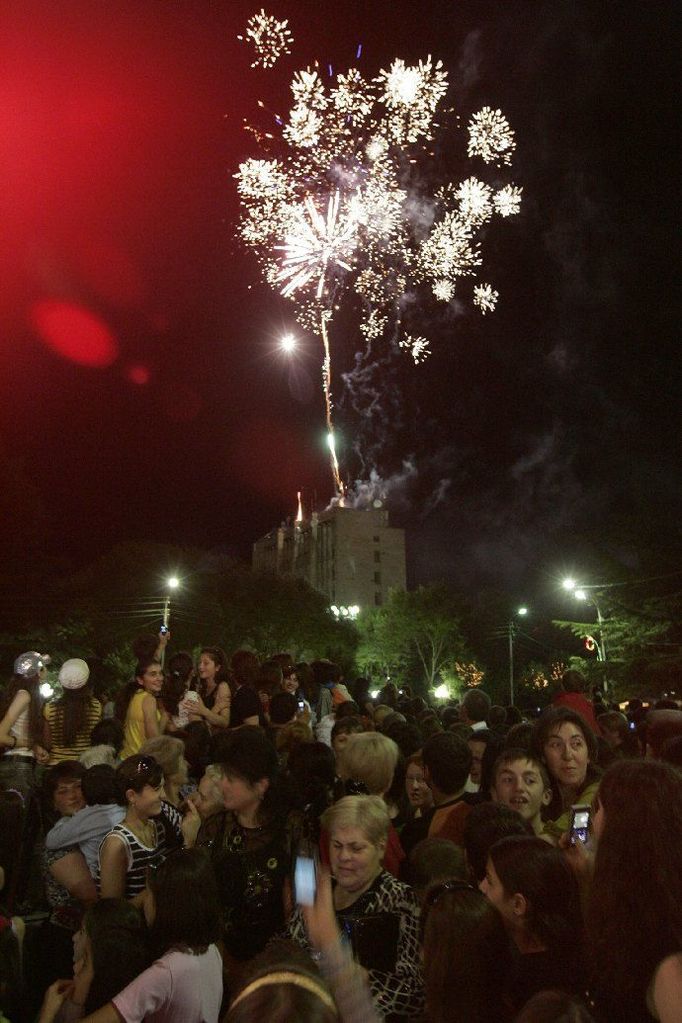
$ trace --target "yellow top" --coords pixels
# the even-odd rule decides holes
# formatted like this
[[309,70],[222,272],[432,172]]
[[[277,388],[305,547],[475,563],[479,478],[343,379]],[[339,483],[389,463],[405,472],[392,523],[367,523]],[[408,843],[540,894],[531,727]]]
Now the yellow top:
[[[139,752],[142,745],[147,740],[142,705],[144,700],[149,694],[143,688],[131,698],[127,711],[124,726],[124,744],[120,755],[122,760]],[[161,714],[157,707],[156,712],[157,725],[161,722]]]

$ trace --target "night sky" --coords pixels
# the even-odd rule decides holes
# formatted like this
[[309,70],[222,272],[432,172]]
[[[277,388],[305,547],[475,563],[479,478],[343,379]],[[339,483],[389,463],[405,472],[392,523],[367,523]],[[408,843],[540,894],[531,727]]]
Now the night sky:
[[[341,465],[349,481],[377,472],[395,523],[407,527],[411,582],[445,578],[460,586],[496,585],[513,591],[600,559],[633,573],[680,567],[680,373],[675,260],[677,61],[673,4],[522,0],[270,4],[265,9],[290,20],[294,51],[271,71],[250,70],[251,50],[235,38],[261,4],[178,0],[15,2],[2,4],[0,95],[0,467],[6,482],[2,508],[38,523],[27,558],[42,551],[77,565],[118,540],[141,539],[222,548],[246,559],[252,541],[294,511],[297,489],[322,508],[333,494],[324,436],[319,343],[296,328],[291,305],[262,285],[254,257],[236,239],[237,199],[233,175],[241,159],[259,154],[242,121],[274,127],[256,100],[286,115],[292,74],[316,60],[345,71],[363,43],[360,71],[370,77],[398,56],[411,63],[429,54],[444,61],[462,124],[485,103],[502,109],[517,134],[512,179],[525,190],[521,215],[494,222],[484,240],[485,276],[501,292],[497,310],[484,318],[467,302],[423,323],[434,353],[421,367],[387,347],[360,386],[351,375],[359,339],[351,319],[339,321],[332,339]],[[94,319],[71,358],[45,343],[74,306]],[[477,172],[465,159],[466,131],[440,153],[450,179]],[[297,360],[287,361],[276,346],[282,331],[293,329],[302,337]],[[70,321],[65,339],[83,336],[82,324]],[[357,415],[372,394],[371,417]]]

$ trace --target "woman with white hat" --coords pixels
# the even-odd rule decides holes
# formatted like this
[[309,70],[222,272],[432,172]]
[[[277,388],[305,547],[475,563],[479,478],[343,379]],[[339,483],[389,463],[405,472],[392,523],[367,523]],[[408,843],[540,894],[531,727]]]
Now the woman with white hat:
[[90,671],[86,662],[80,658],[72,658],[64,662],[59,673],[59,680],[63,691],[62,696],[47,703],[43,712],[46,724],[46,739],[50,754],[49,764],[53,765],[66,760],[78,760],[81,754],[91,745],[90,734],[94,726],[102,719],[102,705],[92,694],[89,682]]

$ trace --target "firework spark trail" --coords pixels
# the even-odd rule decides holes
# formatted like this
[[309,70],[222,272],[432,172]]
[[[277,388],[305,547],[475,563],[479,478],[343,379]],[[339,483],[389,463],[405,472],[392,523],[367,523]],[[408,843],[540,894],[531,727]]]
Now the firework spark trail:
[[[293,102],[288,118],[275,117],[280,133],[251,131],[265,150],[260,159],[244,160],[236,175],[242,208],[240,231],[243,241],[254,250],[267,282],[295,304],[298,322],[321,338],[323,353],[322,377],[332,473],[339,496],[344,493],[337,459],[332,411],[330,325],[345,295],[359,299],[362,307],[359,329],[365,343],[396,344],[418,363],[429,355],[429,340],[410,331],[410,320],[419,312],[420,330],[424,303],[458,301],[467,278],[476,276],[483,263],[479,233],[495,217],[505,218],[519,212],[522,189],[511,183],[484,181],[471,174],[459,182],[448,182],[426,197],[419,183],[438,134],[451,130],[453,111],[443,105],[449,82],[441,62],[428,57],[413,67],[398,59],[370,80],[353,67],[324,83],[316,67],[296,72],[291,83]],[[468,121],[468,157],[484,165],[509,166],[515,146],[514,134],[502,112],[486,106]],[[286,24],[261,13],[250,20],[247,32],[264,66],[272,53],[288,52],[290,37]],[[498,297],[492,285],[474,280],[470,297],[483,315],[493,309]]]

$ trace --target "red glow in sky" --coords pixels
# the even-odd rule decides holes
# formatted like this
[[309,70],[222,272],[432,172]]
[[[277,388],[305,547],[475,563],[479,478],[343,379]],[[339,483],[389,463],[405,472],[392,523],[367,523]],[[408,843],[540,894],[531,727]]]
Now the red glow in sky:
[[32,306],[30,314],[31,324],[47,347],[67,359],[80,365],[96,368],[106,368],[114,362],[118,355],[118,342],[106,324],[93,313],[75,304],[56,300],[41,300]]

